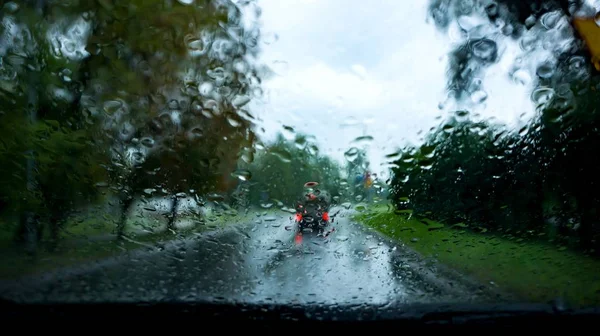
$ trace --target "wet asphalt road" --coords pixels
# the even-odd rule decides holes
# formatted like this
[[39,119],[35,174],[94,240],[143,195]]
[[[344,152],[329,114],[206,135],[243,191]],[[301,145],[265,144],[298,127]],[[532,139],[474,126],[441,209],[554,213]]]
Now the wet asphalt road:
[[129,256],[54,274],[43,279],[37,278],[2,284],[2,297],[26,301],[172,301],[196,301],[215,300],[226,302],[304,304],[308,303],[327,304],[362,304],[465,302],[494,302],[486,288],[440,271],[434,266],[427,266],[401,244],[382,237],[375,232],[350,220],[348,211],[342,210],[332,225],[337,229],[327,238],[306,234],[300,244],[296,241],[292,232],[285,230],[285,226],[291,224],[290,215],[283,212],[275,218],[256,217],[254,222],[230,227],[222,231],[209,233],[189,240],[175,242],[160,250],[141,250]]

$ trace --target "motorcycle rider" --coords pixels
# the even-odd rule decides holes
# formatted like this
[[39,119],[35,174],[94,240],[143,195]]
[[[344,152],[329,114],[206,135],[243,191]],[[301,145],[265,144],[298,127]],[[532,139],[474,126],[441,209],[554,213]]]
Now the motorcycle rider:
[[330,207],[330,201],[328,195],[317,188],[312,188],[319,184],[315,182],[309,182],[304,185],[308,190],[303,196],[302,201],[298,202],[297,207],[297,211],[300,208],[306,208],[307,205],[312,204],[317,205],[318,209],[324,212],[328,212]]
[[[307,213],[307,211],[311,212],[315,209],[327,226],[330,220],[329,214],[330,204],[330,199],[328,194],[315,187],[319,184],[315,182],[309,182],[304,185],[307,189],[302,198],[297,204],[296,209],[296,221],[301,221],[303,216]],[[325,237],[335,230],[333,229],[319,233]]]

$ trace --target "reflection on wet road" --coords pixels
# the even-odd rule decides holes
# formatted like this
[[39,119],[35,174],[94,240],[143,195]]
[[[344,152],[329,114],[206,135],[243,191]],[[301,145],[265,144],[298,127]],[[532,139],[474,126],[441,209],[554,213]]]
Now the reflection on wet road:
[[69,276],[55,277],[50,281],[29,281],[20,288],[15,287],[1,295],[22,300],[83,301],[155,301],[170,300],[201,301],[208,300],[239,301],[249,303],[299,303],[348,304],[358,303],[385,304],[389,302],[404,303],[478,300],[480,295],[439,276],[426,276],[426,267],[421,264],[402,247],[381,237],[374,232],[348,219],[349,213],[341,212],[333,224],[337,230],[327,238],[306,234],[299,245],[293,233],[284,229],[291,223],[289,214],[281,213],[275,221],[260,215],[254,223],[229,228],[223,231],[176,243],[161,251],[147,252],[100,267],[92,267]]

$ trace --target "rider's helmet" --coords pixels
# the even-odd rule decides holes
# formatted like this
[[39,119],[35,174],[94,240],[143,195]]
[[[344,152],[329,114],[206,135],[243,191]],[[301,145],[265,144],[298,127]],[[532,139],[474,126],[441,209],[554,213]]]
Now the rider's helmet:
[[319,194],[321,192],[313,187],[315,187],[319,184],[316,182],[308,182],[304,184],[304,186],[307,190],[307,191],[305,195],[308,201],[309,200],[315,200]]

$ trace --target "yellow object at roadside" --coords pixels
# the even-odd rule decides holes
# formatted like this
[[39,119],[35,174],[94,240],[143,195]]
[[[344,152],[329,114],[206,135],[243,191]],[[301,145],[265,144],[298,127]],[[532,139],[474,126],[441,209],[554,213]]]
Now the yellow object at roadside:
[[591,55],[591,61],[594,66],[596,70],[600,71],[600,27],[596,22],[600,22],[600,18],[588,17],[577,17],[573,19],[573,25],[584,41]]

